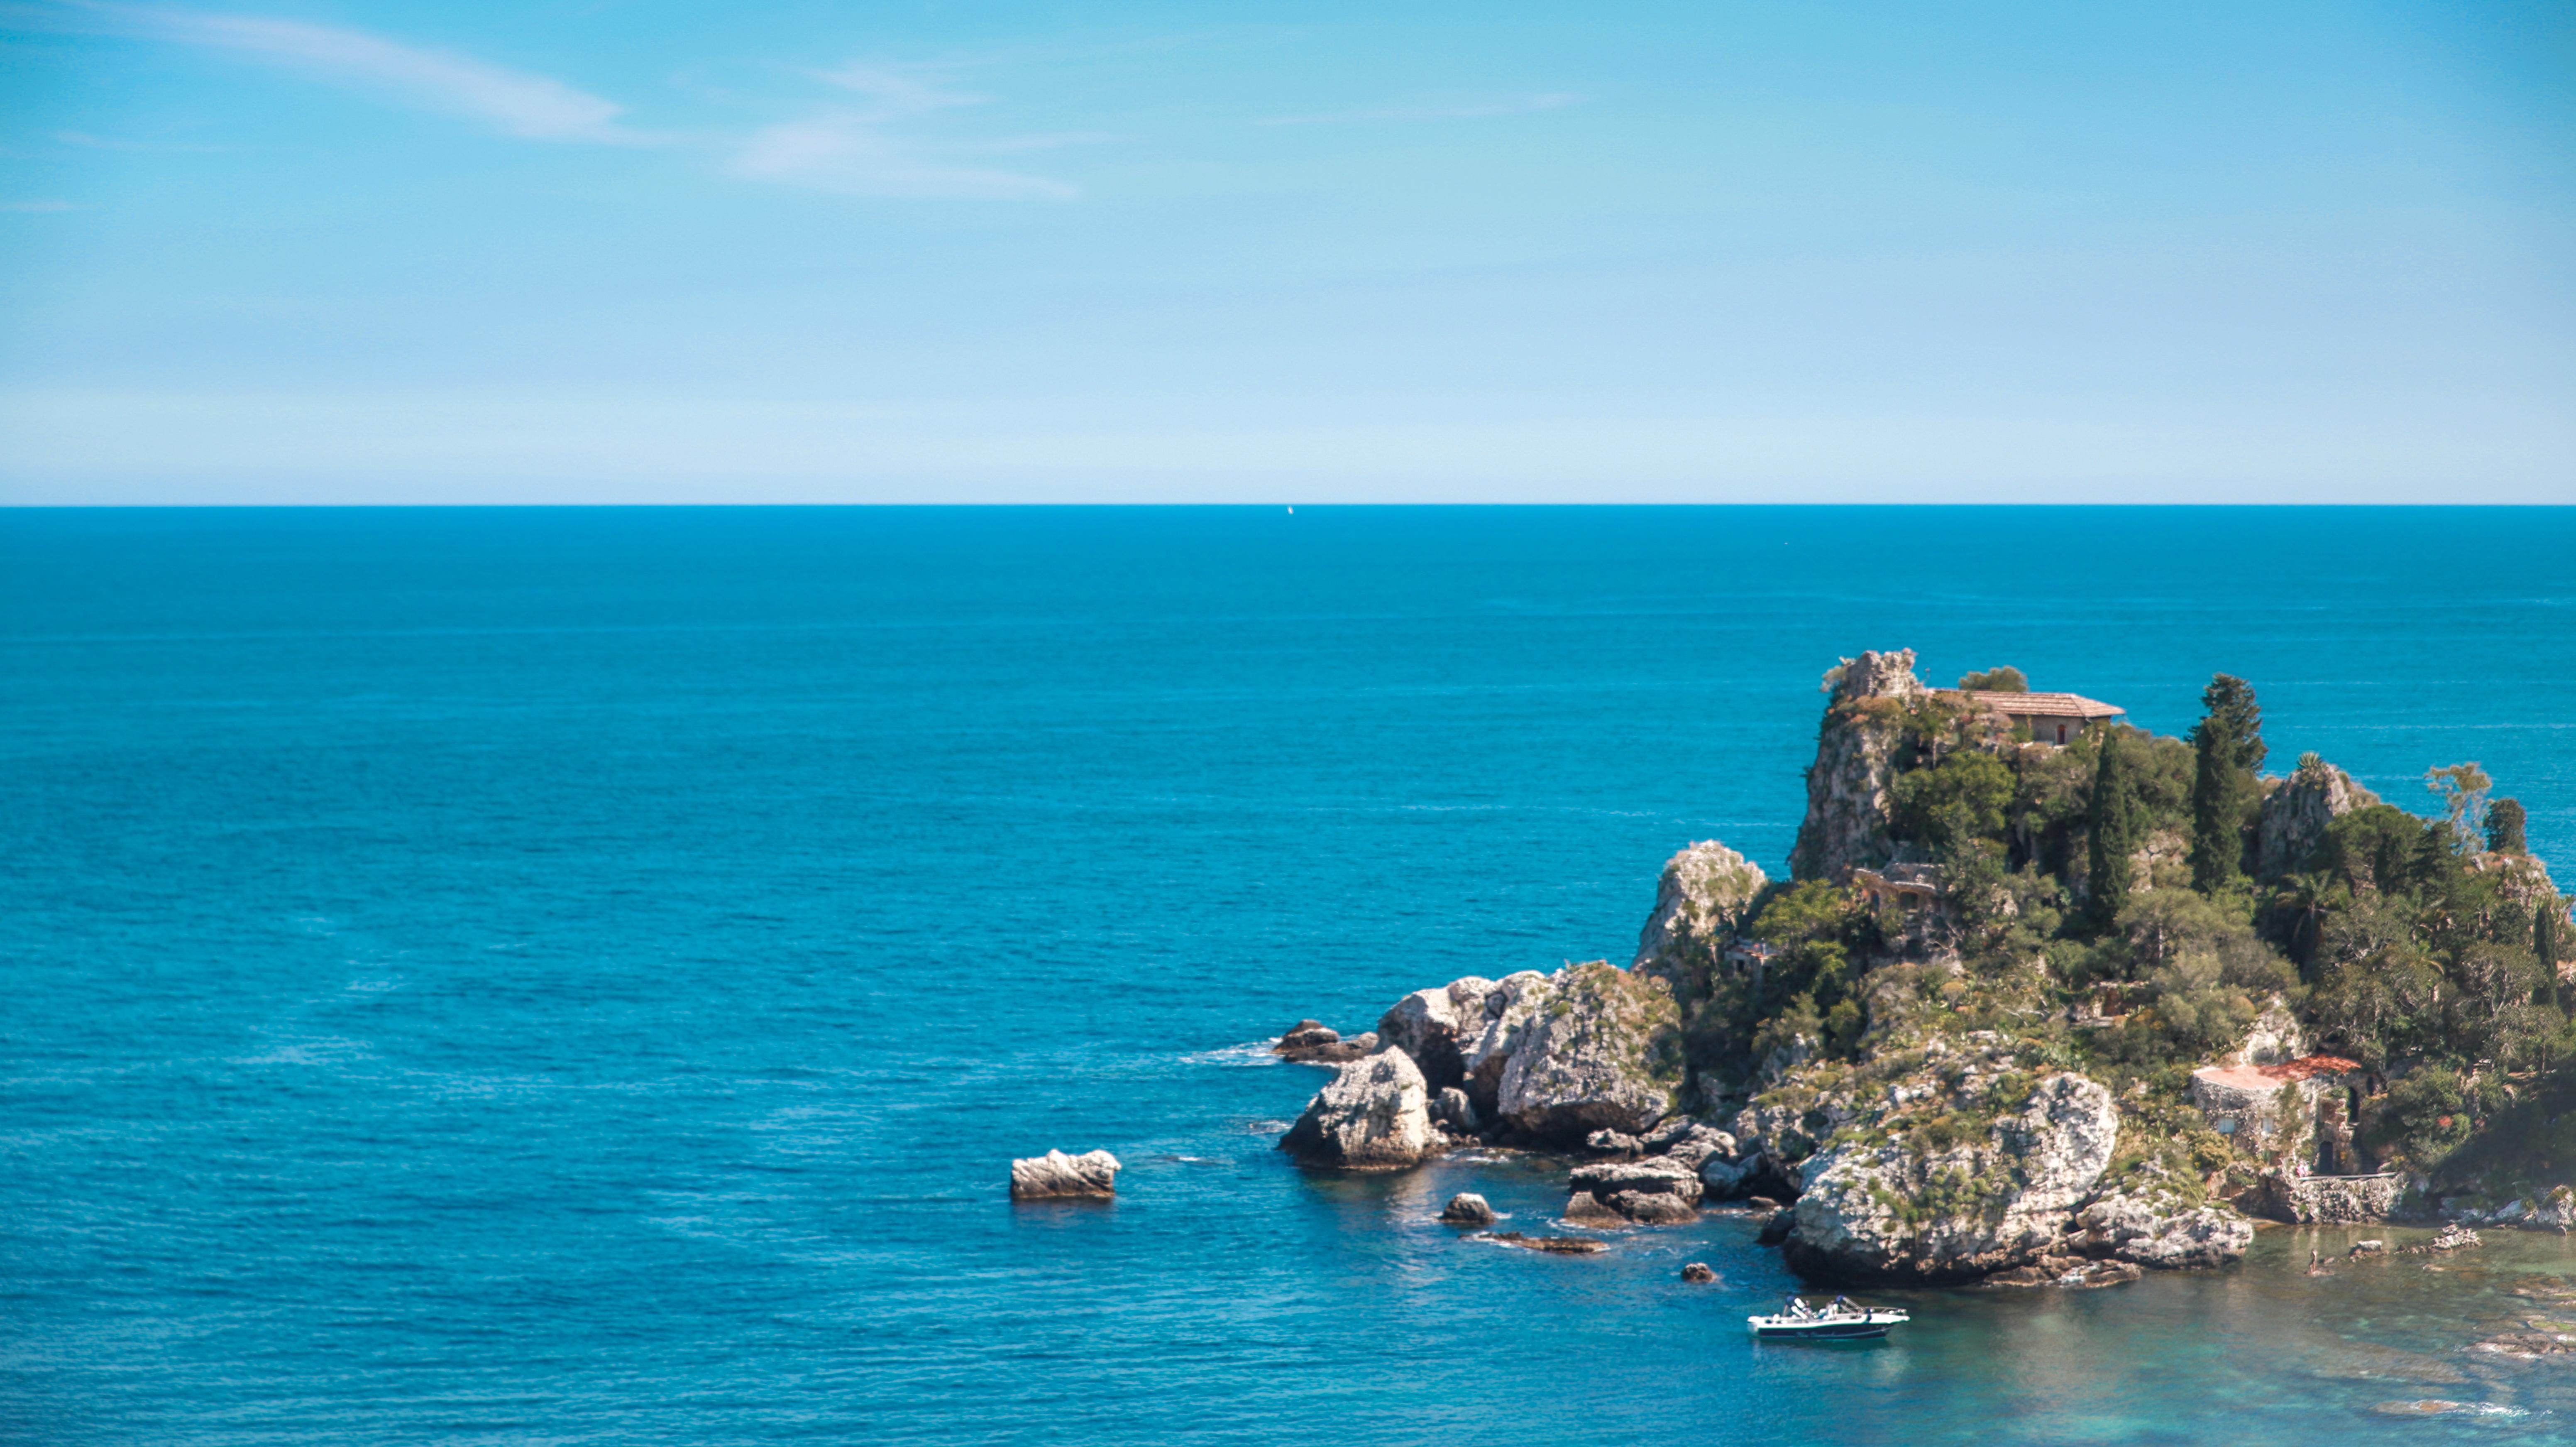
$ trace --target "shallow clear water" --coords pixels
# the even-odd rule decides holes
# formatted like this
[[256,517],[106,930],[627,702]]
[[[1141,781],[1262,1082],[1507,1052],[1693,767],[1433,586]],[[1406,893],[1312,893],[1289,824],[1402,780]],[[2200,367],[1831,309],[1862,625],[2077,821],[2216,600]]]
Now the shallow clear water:
[[[2512,1235],[2439,1273],[2410,1257],[2305,1277],[2306,1237],[2272,1231],[2243,1269],[2088,1293],[1928,1292],[1903,1337],[1875,1347],[1756,1348],[1741,1319],[1790,1284],[1739,1217],[1626,1236],[1602,1258],[1550,1259],[1462,1239],[1429,1219],[1446,1192],[1474,1184],[1528,1228],[1563,1198],[1557,1178],[1511,1162],[1452,1161],[1397,1179],[1303,1176],[1269,1146],[1321,1077],[1247,1049],[1303,1014],[1356,1030],[1407,988],[1630,951],[1662,859],[1687,839],[1724,837],[1776,869],[1795,831],[1825,665],[1862,647],[1916,646],[1935,682],[2001,661],[2179,732],[2213,669],[2256,681],[2278,767],[2313,747],[2412,808],[2427,765],[2482,759],[2566,878],[2576,845],[2576,512],[2558,511],[1238,510],[0,513],[0,1377],[0,1439],[41,1443],[1501,1440],[2538,1441],[2576,1434],[2576,1368],[2484,1362],[2459,1348],[2499,1327],[2522,1271],[2576,1272],[2562,1242]],[[1114,1149],[1128,1165],[1114,1206],[1012,1208],[1005,1161],[1052,1146]],[[2479,1418],[2389,1418],[2375,1404],[2432,1397],[2490,1405]],[[1687,1259],[1717,1267],[1716,1288],[1677,1282]]]

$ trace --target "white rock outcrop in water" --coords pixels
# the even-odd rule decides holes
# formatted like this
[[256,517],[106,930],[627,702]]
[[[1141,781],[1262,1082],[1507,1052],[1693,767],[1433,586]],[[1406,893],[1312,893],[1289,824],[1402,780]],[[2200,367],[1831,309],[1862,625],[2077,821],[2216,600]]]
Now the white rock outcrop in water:
[[1357,1170],[1401,1169],[1419,1163],[1437,1144],[1428,1108],[1429,1092],[1421,1071],[1404,1051],[1389,1048],[1363,1059],[1349,1062],[1315,1095],[1279,1146],[1307,1163]]
[[1012,1160],[1010,1174],[1010,1195],[1019,1200],[1107,1198],[1115,1195],[1115,1178],[1122,1165],[1108,1150],[1094,1150],[1078,1156],[1051,1149],[1045,1156]]

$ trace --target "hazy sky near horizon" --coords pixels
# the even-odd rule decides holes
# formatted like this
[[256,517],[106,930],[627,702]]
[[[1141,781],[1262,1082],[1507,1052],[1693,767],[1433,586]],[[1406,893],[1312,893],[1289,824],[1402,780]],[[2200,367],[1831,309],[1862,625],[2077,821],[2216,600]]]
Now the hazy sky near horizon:
[[1159,501],[2576,501],[2576,12],[2561,4],[1804,5],[702,5],[663,0],[497,5],[244,0],[212,6],[0,1],[0,502]]

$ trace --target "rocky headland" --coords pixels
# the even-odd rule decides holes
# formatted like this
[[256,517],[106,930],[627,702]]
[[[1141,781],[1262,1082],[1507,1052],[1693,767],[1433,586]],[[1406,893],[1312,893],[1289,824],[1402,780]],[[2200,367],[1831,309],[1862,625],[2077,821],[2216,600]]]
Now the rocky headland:
[[[2035,694],[2008,668],[1934,690],[1902,651],[1863,654],[1830,670],[1806,808],[1785,882],[1716,840],[1687,844],[1667,862],[1633,958],[1454,980],[1407,993],[1357,1038],[1305,1020],[1277,1048],[1335,1071],[1279,1144],[1304,1164],[1395,1172],[1466,1145],[1543,1153],[1566,1161],[1566,1225],[1617,1229],[1687,1222],[1715,1203],[1747,1203],[1797,1273],[1824,1283],[2112,1286],[2148,1271],[2218,1267],[2244,1254],[2256,1219],[2442,1218],[2567,1230],[2576,1196],[2517,1163],[2510,1123],[2556,1098],[2548,1061],[2576,1039],[2563,1005],[2567,904],[2521,842],[2521,812],[2469,764],[2429,775],[2446,817],[2430,822],[2395,809],[2312,754],[2286,776],[2266,777],[2252,689],[2222,675],[2205,696],[2211,712],[2186,742],[2127,728],[2117,708],[2072,694]],[[1442,1219],[1488,1225],[1483,1199],[1461,1194]]]

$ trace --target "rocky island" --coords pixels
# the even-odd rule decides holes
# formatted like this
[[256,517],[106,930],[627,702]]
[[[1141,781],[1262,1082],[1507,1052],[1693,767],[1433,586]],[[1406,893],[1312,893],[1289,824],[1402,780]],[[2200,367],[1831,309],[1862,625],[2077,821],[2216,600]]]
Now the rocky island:
[[[2555,1136],[2576,1097],[2554,1066],[2576,1052],[2568,979],[2569,905],[2523,842],[2523,811],[2471,763],[2428,771],[2441,818],[2396,809],[2314,754],[2271,776],[2253,688],[2222,674],[2204,692],[2205,717],[2181,740],[2128,727],[2119,708],[2073,694],[2032,692],[2020,671],[2002,667],[1936,690],[1917,676],[1911,651],[1866,652],[1833,668],[1788,881],[1716,841],[1689,844],[1668,862],[1633,960],[1461,979],[1406,994],[1360,1037],[1301,1021],[1280,1052],[1336,1070],[1280,1143],[1305,1164],[1345,1170],[1400,1170],[1467,1143],[1567,1156],[1567,1224],[1646,1226],[1689,1220],[1710,1203],[1747,1200],[1771,1211],[1763,1235],[1803,1277],[1832,1283],[2108,1285],[2154,1270],[2220,1266],[2244,1253],[2256,1219],[2447,1220],[2565,1230],[2576,1221],[2576,1142]],[[1459,1224],[1491,1216],[1453,1202]]]

